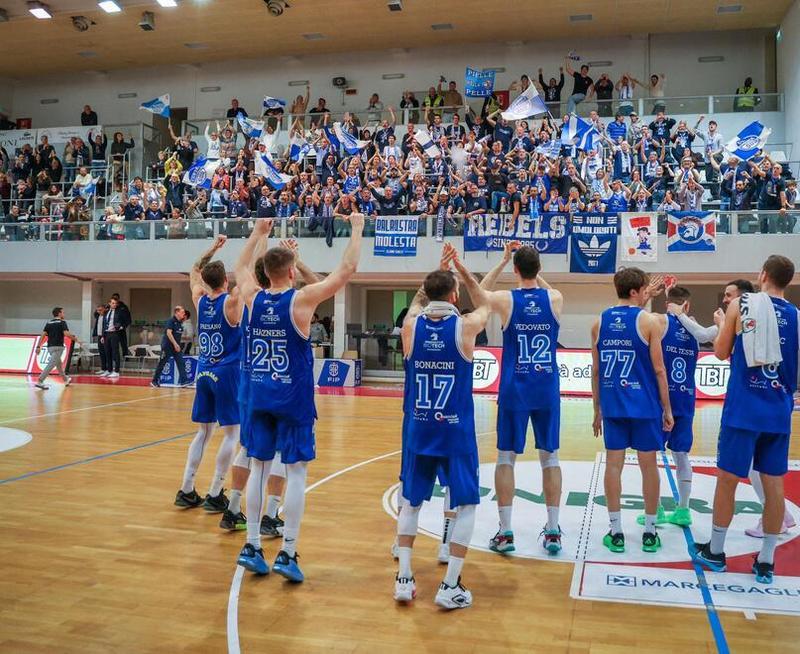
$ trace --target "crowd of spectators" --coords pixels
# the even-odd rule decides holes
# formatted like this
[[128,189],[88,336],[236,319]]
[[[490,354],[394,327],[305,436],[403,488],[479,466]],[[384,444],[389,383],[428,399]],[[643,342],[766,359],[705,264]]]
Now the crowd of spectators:
[[[237,117],[249,114],[234,98],[224,124],[207,125],[202,138],[188,131],[177,136],[169,127],[173,145],[158,154],[145,176],[127,180],[122,169],[125,152],[135,144],[120,133],[114,134],[108,156],[106,136],[90,131],[86,140],[72,139],[59,158],[47,139],[12,156],[0,151],[0,198],[6,200],[5,224],[40,219],[66,222],[58,238],[86,238],[85,222],[91,219],[83,190],[93,182],[92,166],[114,163],[111,181],[103,180],[98,196],[119,190],[118,201],[106,203],[98,238],[116,239],[159,238],[203,238],[211,234],[206,218],[225,218],[221,231],[234,238],[248,235],[250,217],[273,217],[291,224],[291,233],[298,234],[298,223],[332,243],[338,222],[356,211],[368,215],[443,215],[451,225],[489,213],[504,213],[512,224],[523,213],[555,211],[695,210],[710,204],[724,211],[762,210],[784,213],[795,208],[797,189],[789,171],[763,153],[747,162],[726,155],[717,122],[701,116],[693,126],[668,116],[664,102],[665,75],[651,75],[646,93],[654,100],[652,117],[644,119],[634,110],[633,89],[644,85],[627,72],[614,82],[603,72],[594,80],[584,64],[577,71],[568,57],[558,75],[545,82],[544,71],[539,69],[540,94],[554,111],[561,106],[565,72],[574,79],[567,103],[570,110],[595,97],[599,105],[587,117],[599,134],[587,151],[561,139],[570,115],[507,122],[503,117],[497,96],[486,97],[479,111],[466,105],[456,82],[441,78],[420,102],[411,91],[404,91],[399,109],[408,110],[408,124],[397,125],[398,112],[373,93],[362,113],[343,113],[340,129],[367,144],[358,154],[350,155],[329,138],[333,118],[323,97],[310,108],[310,88],[291,103],[289,141],[309,151],[293,160],[286,146],[277,145],[284,112],[279,106],[264,112],[265,128],[258,138],[247,138]],[[199,188],[185,183],[184,174],[201,155],[210,163],[210,188]],[[291,178],[281,189],[270,185],[261,156],[268,156],[278,171]],[[749,78],[737,92],[739,111],[757,101],[757,91]],[[437,150],[423,149],[415,137],[422,122]],[[793,231],[796,220],[788,213],[774,227],[781,231]],[[510,93],[524,91],[532,82],[525,74],[509,88]],[[88,105],[80,116],[89,125],[98,118]],[[19,229],[5,237],[25,238]]]

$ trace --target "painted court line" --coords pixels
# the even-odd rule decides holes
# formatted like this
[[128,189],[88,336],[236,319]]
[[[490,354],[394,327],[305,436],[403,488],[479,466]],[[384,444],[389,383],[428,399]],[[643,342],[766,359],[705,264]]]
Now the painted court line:
[[22,422],[39,418],[50,417],[97,409],[119,406],[139,402],[147,401],[164,397],[172,397],[172,394],[168,396],[157,395],[130,400],[84,407],[62,411],[35,415],[0,421],[0,424],[10,424],[18,422]]
[[[238,602],[241,585],[245,569],[241,566],[237,565],[233,576],[229,593],[227,619],[228,654],[241,654],[238,626]],[[305,490],[306,495],[320,486],[342,475],[375,462],[400,454],[402,450],[396,450],[360,462],[333,473],[308,486]]]

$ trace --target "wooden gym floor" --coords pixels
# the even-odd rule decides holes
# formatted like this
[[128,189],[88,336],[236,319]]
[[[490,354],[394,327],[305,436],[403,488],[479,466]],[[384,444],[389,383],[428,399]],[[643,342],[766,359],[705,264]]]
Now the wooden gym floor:
[[[0,546],[3,573],[0,577],[0,652],[225,652],[238,641],[242,652],[591,652],[716,652],[705,610],[573,600],[569,596],[573,565],[471,552],[463,574],[476,599],[472,609],[444,614],[431,603],[444,569],[435,564],[436,540],[420,536],[414,555],[419,597],[412,607],[396,606],[392,599],[395,564],[388,554],[396,523],[382,508],[383,493],[397,480],[401,405],[400,397],[319,395],[318,459],[309,466],[309,484],[324,481],[310,491],[298,546],[307,582],[293,587],[274,574],[262,579],[244,574],[237,599],[231,589],[243,533],[224,533],[217,527],[219,516],[177,509],[171,504],[178,488],[193,427],[189,415],[194,391],[76,383],[65,390],[55,378],[48,392],[35,391],[21,376],[0,376],[0,427],[28,431],[34,438],[25,446],[0,452]],[[759,613],[754,621],[737,612],[722,611],[720,617],[732,652],[789,652],[800,639],[800,618]],[[561,460],[593,461],[601,445],[591,437],[589,402],[564,402]],[[494,459],[494,403],[485,397],[476,399],[482,463]],[[714,455],[719,408],[700,408],[696,422],[696,455]],[[213,467],[216,440],[198,473],[198,492],[205,493]],[[279,541],[264,541],[268,559],[273,560]],[[800,459],[800,443],[793,441],[791,458]]]

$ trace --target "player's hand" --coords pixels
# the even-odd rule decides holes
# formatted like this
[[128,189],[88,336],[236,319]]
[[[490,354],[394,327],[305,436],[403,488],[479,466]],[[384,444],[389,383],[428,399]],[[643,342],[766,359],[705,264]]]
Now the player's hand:
[[671,303],[667,303],[667,308],[666,306],[667,313],[677,316],[684,314],[686,311],[686,302],[681,304]]
[[176,352],[180,352],[180,347],[176,345],[177,346],[172,346],[174,347],[174,351]]
[[457,253],[455,249],[450,242],[444,244],[440,261],[439,270],[446,271],[450,270],[450,265]]
[[661,274],[652,276],[648,285],[645,291],[645,299],[649,300],[657,296],[664,291],[664,278]]
[[671,432],[674,426],[674,419],[671,410],[663,412],[662,421],[662,427],[663,431],[667,432]]
[[717,325],[720,329],[724,323],[725,319],[725,312],[721,308],[717,308],[713,315],[713,320],[716,326]]
[[294,239],[287,239],[280,241],[280,247],[288,250],[294,255],[295,261],[298,257],[298,249],[299,247],[297,241]]
[[274,224],[272,219],[268,218],[260,219],[255,221],[254,231],[260,235],[269,235],[271,232]]
[[349,221],[351,225],[352,232],[358,231],[359,233],[363,231],[364,223],[364,215],[361,213],[355,212],[357,213],[352,213],[349,217]]
[[665,289],[667,292],[671,289],[677,285],[678,280],[675,275],[665,275],[664,278]]
[[594,437],[596,438],[602,435],[602,417],[600,411],[595,411],[592,425],[593,433]]
[[518,240],[511,241],[506,241],[504,244],[504,260],[509,261],[512,257],[514,252],[521,247],[521,242]]
[[223,235],[218,235],[215,239],[213,246],[213,249],[216,251],[223,247],[227,240],[227,236]]

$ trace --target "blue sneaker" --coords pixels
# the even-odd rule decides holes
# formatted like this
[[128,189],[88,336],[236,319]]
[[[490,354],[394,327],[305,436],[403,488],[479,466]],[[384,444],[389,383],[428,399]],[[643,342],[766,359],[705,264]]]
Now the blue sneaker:
[[694,548],[689,553],[692,559],[696,562],[714,572],[726,572],[726,558],[724,553],[715,554],[710,552],[710,543],[694,543]]
[[296,554],[291,558],[285,551],[281,550],[278,554],[273,565],[273,571],[278,574],[295,583],[300,583],[304,581],[304,576],[297,563],[298,555]]
[[756,581],[763,584],[771,584],[773,580],[774,570],[774,564],[767,563],[763,563],[758,560],[758,554],[754,558],[752,569],[755,575]]
[[269,567],[264,557],[263,550],[260,548],[256,549],[252,544],[248,543],[242,548],[237,560],[237,563],[248,570],[253,572],[258,575],[265,575],[269,574]]

